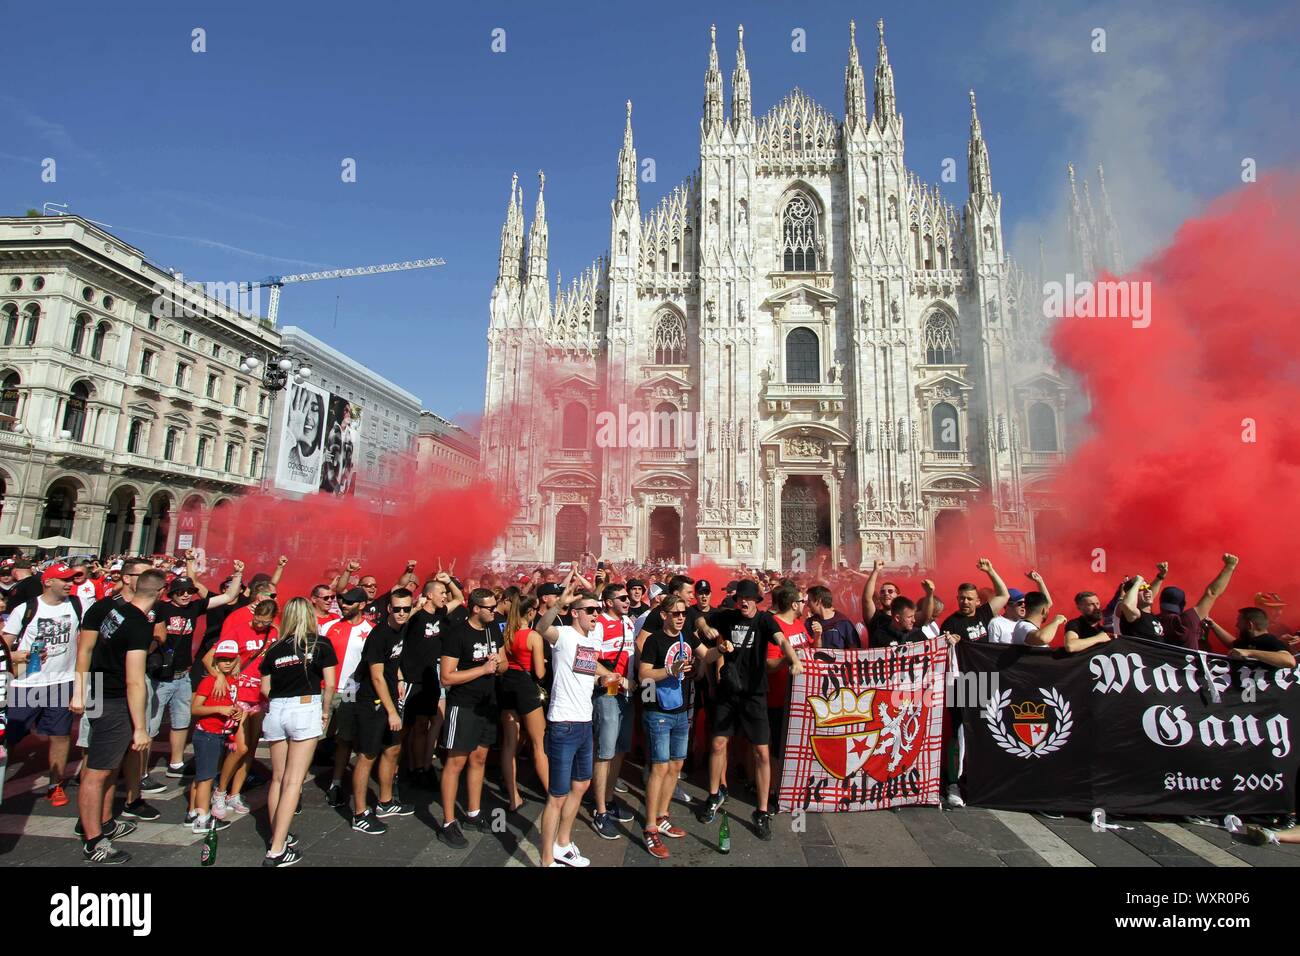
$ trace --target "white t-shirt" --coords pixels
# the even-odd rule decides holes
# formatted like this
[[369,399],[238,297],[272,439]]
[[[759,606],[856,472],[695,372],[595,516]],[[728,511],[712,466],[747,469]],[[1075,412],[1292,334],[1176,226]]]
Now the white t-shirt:
[[74,586],[74,591],[84,607],[88,608],[92,604],[98,599],[97,589],[94,581],[88,578],[80,584]]
[[[37,612],[24,632],[14,643],[16,651],[29,651],[34,640],[39,636],[45,639],[46,655],[39,672],[29,678],[21,676],[26,672],[26,664],[19,665],[13,687],[46,686],[74,681],[76,660],[76,638],[79,622],[75,609],[70,601],[66,600],[53,607],[37,596]],[[17,636],[26,612],[26,605],[20,604],[12,609],[3,629],[6,635]]]
[[[352,627],[341,663],[338,668],[336,688],[340,695],[342,701],[355,701],[359,685],[353,676],[360,662],[365,640],[373,627],[370,622],[364,619]],[[330,630],[340,625],[347,626],[345,621],[331,621],[325,630]]]
[[557,626],[558,637],[552,652],[553,683],[547,720],[554,722],[590,722],[593,718],[593,695],[596,679],[596,668],[603,640],[603,629],[598,624],[584,636],[574,627],[561,625]]
[[1024,645],[1027,637],[1039,629],[1038,625],[1026,620],[1015,620],[1002,616],[996,616],[990,620],[987,626],[987,640],[991,643]]

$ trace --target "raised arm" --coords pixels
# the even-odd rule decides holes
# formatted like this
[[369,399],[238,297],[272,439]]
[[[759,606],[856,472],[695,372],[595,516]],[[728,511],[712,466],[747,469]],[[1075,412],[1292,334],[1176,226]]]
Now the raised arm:
[[1195,606],[1195,610],[1200,618],[1205,619],[1209,614],[1214,604],[1223,593],[1226,588],[1239,561],[1238,557],[1226,552],[1222,557],[1223,567],[1213,580],[1207,585],[1203,594]]
[[1050,645],[1060,627],[1067,621],[1064,614],[1057,614],[1049,621],[1044,623],[1041,627],[1026,637],[1026,644],[1041,646]]
[[936,614],[936,600],[934,580],[926,579],[922,582],[925,595],[918,607],[916,622],[918,626],[933,620]]
[[1131,623],[1140,619],[1140,613],[1137,607],[1138,592],[1145,581],[1140,574],[1133,578],[1118,607],[1120,613],[1124,620]]
[[549,643],[554,644],[558,639],[558,632],[553,623],[563,608],[565,608],[572,599],[575,590],[574,586],[577,578],[576,569],[571,570],[564,590],[553,607],[546,610],[533,629]]
[[994,593],[987,603],[993,615],[997,616],[1001,614],[1010,598],[1009,590],[1000,576],[997,572],[988,558],[980,558],[977,563],[977,568],[988,576],[994,588]]
[[244,563],[239,560],[234,560],[231,581],[225,592],[210,598],[208,605],[209,610],[234,603],[238,599],[242,584],[242,575],[244,568]]
[[277,566],[271,577],[271,583],[278,586],[289,559],[286,555],[281,555],[277,562]]
[[360,563],[353,559],[346,562],[344,568],[330,585],[335,594],[341,594],[349,588],[351,577],[360,567]]
[[1042,576],[1036,569],[1028,573],[1028,577],[1037,585],[1038,589],[1044,596],[1047,600],[1049,609],[1052,606],[1053,602],[1047,586]]
[[884,566],[884,561],[880,559],[875,559],[870,573],[867,577],[862,593],[862,607],[864,624],[869,625],[876,612],[876,608],[874,596],[877,588],[879,575]]

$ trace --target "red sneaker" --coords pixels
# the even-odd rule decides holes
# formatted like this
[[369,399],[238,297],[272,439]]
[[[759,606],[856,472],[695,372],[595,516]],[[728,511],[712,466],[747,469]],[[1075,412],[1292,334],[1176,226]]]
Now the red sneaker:
[[643,835],[644,842],[648,852],[657,859],[663,860],[669,858],[669,852],[662,842],[660,838],[658,830],[644,830]]
[[61,807],[65,806],[69,803],[69,799],[62,786],[57,784],[49,788],[46,797],[53,807]]
[[669,816],[665,815],[658,818],[656,826],[657,832],[669,838],[683,838],[687,835],[686,831],[670,823]]

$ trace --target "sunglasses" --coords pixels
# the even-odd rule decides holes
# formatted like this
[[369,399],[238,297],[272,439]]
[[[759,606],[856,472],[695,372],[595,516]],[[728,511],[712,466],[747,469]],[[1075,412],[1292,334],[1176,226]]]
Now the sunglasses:
[[599,606],[583,606],[581,607],[576,607],[572,610],[576,611],[580,611],[588,613],[595,613],[599,611]]
[[473,605],[478,609],[483,610],[488,610],[495,611],[497,606],[496,602],[491,604],[477,604]]
[[408,614],[412,612],[412,606],[390,606],[390,611],[395,614]]
[[667,616],[676,617],[686,617],[686,611],[670,611]]
[[620,596],[616,596],[611,600],[618,602],[625,602],[630,600],[627,595],[622,595]]

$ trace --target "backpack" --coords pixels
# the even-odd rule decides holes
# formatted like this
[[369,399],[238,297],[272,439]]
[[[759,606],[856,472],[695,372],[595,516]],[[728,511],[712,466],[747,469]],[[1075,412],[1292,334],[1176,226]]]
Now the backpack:
[[[20,627],[17,633],[17,638],[20,642],[28,627],[35,618],[38,610],[38,598],[34,598],[24,604],[24,611]],[[83,615],[83,610],[79,597],[73,594],[69,594],[68,599],[72,606],[76,617],[78,628]]]

